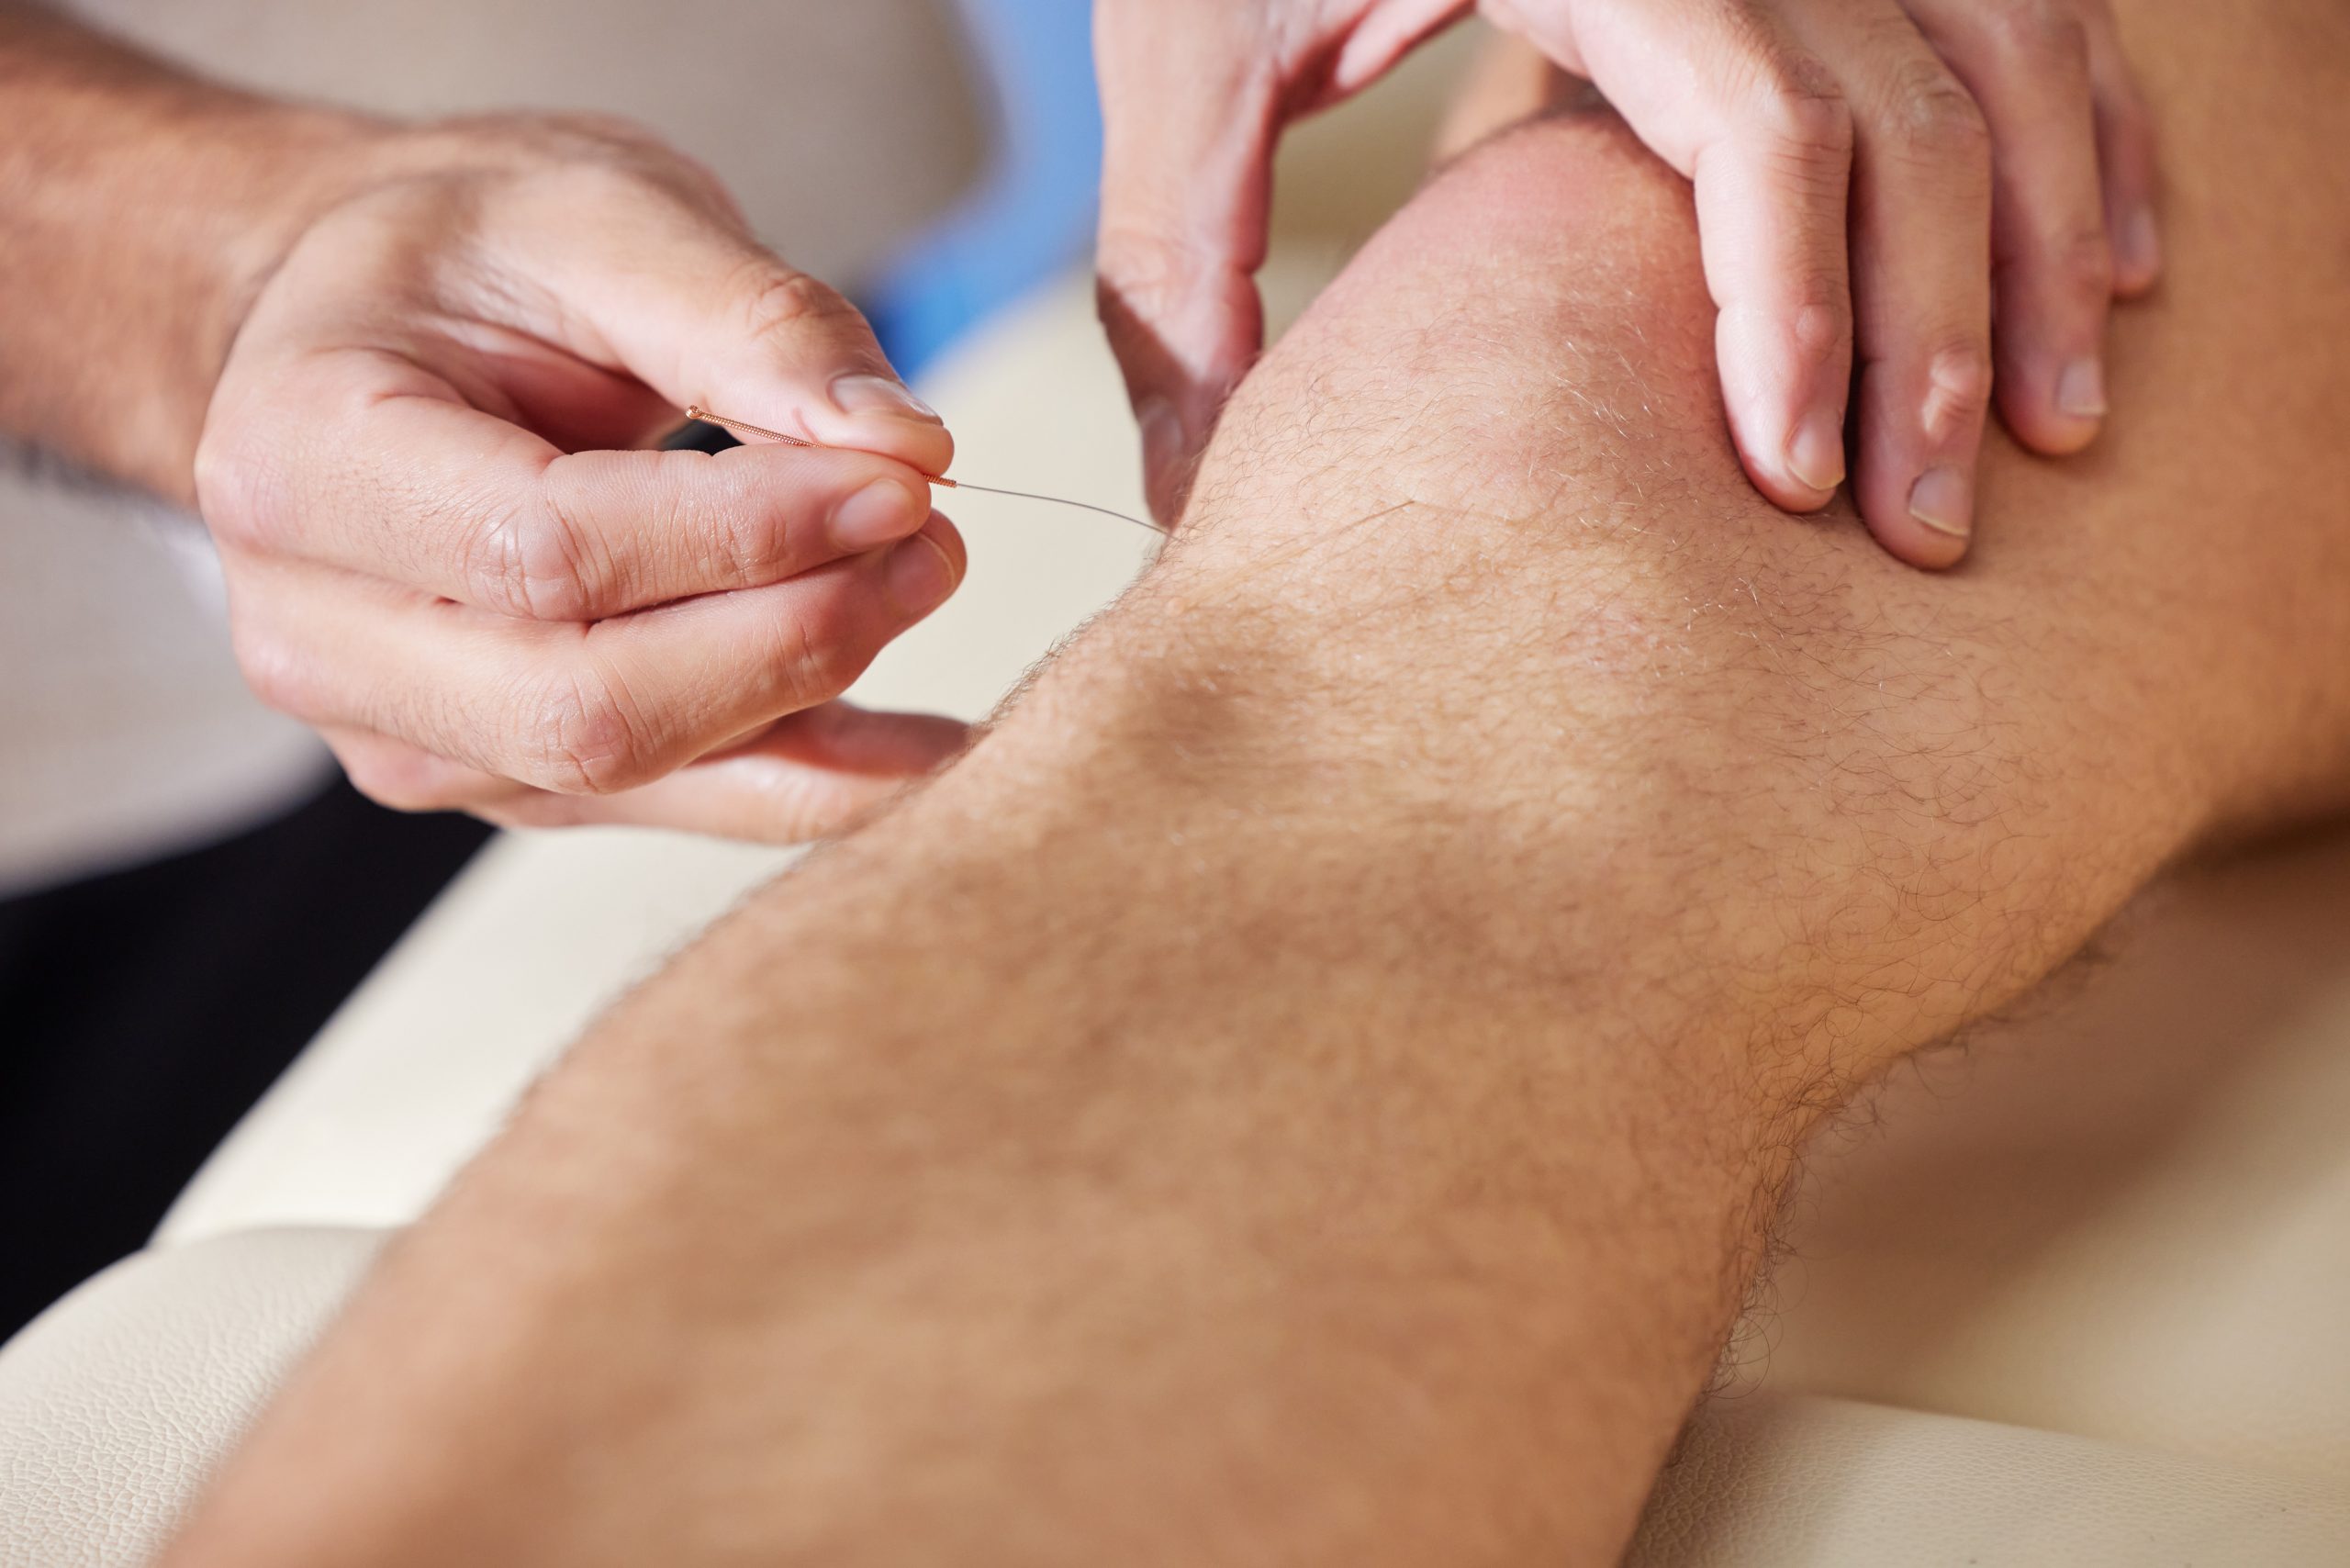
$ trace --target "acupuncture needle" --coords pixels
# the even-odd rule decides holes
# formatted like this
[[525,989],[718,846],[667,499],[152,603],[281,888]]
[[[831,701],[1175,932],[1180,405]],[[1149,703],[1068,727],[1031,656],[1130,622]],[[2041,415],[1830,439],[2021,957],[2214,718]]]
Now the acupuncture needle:
[[[1064,498],[986,486],[941,476],[924,476],[933,486],[1053,504],[1095,512],[1163,535],[1166,531],[1156,523],[1094,504]],[[685,409],[688,418],[714,425],[742,435],[751,435],[798,447],[819,448],[821,443],[724,417],[692,403]]]

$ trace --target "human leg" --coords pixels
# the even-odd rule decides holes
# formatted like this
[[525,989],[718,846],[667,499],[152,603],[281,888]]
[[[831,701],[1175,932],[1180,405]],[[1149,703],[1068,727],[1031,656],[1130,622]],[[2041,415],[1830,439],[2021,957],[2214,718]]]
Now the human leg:
[[[1203,475],[1186,536],[1138,590],[1044,676],[963,767],[759,899],[621,1010],[561,1068],[445,1206],[403,1245],[231,1474],[180,1562],[1599,1562],[1615,1551],[1737,1308],[1803,1133],[1883,1065],[2029,986],[2168,859],[2218,834],[2338,803],[2350,763],[2350,460],[2334,442],[2350,392],[2324,350],[2350,323],[2337,267],[2350,213],[2321,185],[2344,111],[2277,103],[2350,55],[2330,8],[2280,6],[2252,30],[2179,5],[2144,8],[2141,55],[2177,140],[2170,294],[2119,329],[2111,440],[2066,466],[1995,455],[1977,564],[1939,579],[1886,562],[1849,517],[1794,522],[1751,496],[1720,431],[1684,196],[1602,120],[1517,131],[1462,162],[1382,237],[1245,390]],[[2255,256],[2300,286],[2244,289]]]

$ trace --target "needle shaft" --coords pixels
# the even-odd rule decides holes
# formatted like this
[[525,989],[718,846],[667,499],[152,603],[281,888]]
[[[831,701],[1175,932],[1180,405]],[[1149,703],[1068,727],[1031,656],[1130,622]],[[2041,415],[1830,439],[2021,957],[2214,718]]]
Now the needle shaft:
[[[942,487],[968,489],[1012,498],[1025,499],[1082,510],[1116,519],[1154,532],[1164,533],[1165,530],[1153,522],[1102,506],[1064,498],[969,483],[941,476],[930,476],[930,483]],[[686,408],[688,418],[716,425],[740,435],[749,435],[799,447],[814,447],[820,444],[805,439],[720,416],[695,403]]]

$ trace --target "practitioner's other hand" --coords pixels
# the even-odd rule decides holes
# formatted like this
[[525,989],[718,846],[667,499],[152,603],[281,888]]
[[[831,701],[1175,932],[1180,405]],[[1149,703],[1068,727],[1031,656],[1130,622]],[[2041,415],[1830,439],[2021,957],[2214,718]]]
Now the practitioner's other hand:
[[[1765,496],[1792,511],[1820,508],[1846,476],[1847,399],[1857,384],[1854,494],[1870,528],[1902,560],[1934,567],[1960,560],[1971,532],[1977,454],[1996,378],[1999,411],[2020,442],[2046,454],[2073,453],[2092,440],[2107,409],[2100,354],[2109,300],[2151,287],[2159,267],[2152,134],[2105,0],[1483,0],[1481,11],[1600,90],[1650,147],[1694,183],[1729,429],[1748,474]],[[1143,425],[1154,506],[1169,517],[1219,405],[1259,347],[1262,318],[1252,274],[1265,254],[1271,152],[1285,123],[1374,82],[1421,39],[1472,9],[1466,0],[1100,0],[1096,37],[1109,136],[1100,262],[1104,312]]]
[[[602,121],[502,118],[383,132],[352,193],[309,222],[251,304],[214,395],[196,459],[196,491],[229,575],[236,649],[263,698],[320,728],[361,789],[402,808],[464,808],[506,823],[653,822],[786,840],[830,830],[960,745],[962,726],[939,719],[866,713],[832,701],[887,643],[936,608],[960,581],[964,548],[924,482],[951,461],[948,431],[898,379],[855,308],[761,247],[709,172],[635,131]],[[644,450],[695,401],[840,450],[753,445],[716,454]]]

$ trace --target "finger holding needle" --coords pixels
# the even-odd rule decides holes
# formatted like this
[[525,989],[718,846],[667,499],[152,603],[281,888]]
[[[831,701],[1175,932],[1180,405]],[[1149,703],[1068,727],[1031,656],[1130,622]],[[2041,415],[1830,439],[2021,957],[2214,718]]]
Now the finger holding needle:
[[[942,476],[925,476],[928,482],[940,487],[964,489],[1013,498],[1033,500],[1093,511],[1163,535],[1168,530],[1154,522],[1104,507],[1064,498],[974,484]],[[716,414],[698,404],[688,404],[685,411],[689,419],[717,426],[740,435],[750,435],[796,446],[811,447],[819,444],[801,438]]]

